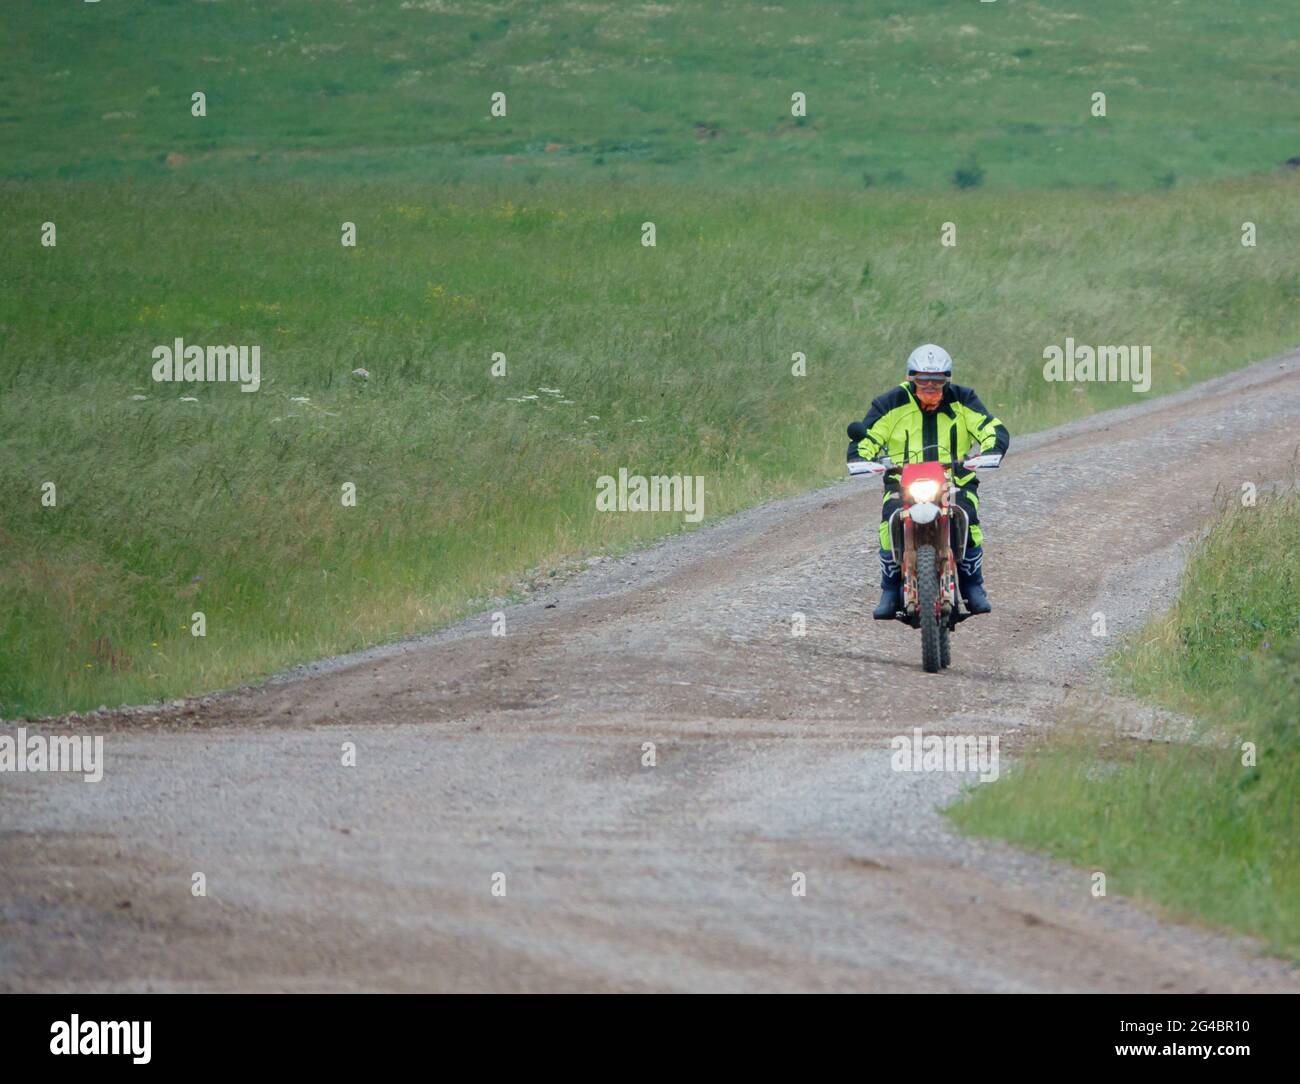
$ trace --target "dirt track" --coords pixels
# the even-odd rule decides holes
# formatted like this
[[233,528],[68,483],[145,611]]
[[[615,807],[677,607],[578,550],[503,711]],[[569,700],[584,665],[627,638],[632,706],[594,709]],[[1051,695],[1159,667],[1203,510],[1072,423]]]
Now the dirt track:
[[[1194,389],[1014,442],[1006,467],[982,486],[993,615],[960,626],[950,674],[921,674],[915,633],[871,621],[879,483],[852,482],[765,507],[589,571],[506,613],[506,636],[492,637],[487,614],[432,637],[321,665],[267,686],[151,714],[111,714],[75,724],[107,735],[105,780],[92,786],[54,775],[0,775],[0,989],[801,990],[1300,990],[1300,969],[1256,955],[1248,943],[1168,923],[1117,898],[1092,898],[1087,873],[952,834],[936,812],[966,777],[891,772],[887,738],[910,730],[1001,735],[1004,754],[1075,706],[1099,701],[1089,665],[1107,645],[1091,635],[1093,612],[1104,611],[1112,638],[1165,599],[1179,569],[1181,543],[1203,523],[1217,488],[1287,477],[1300,423],[1300,353]],[[342,742],[357,743],[357,767],[340,766]],[[206,874],[208,898],[191,897],[192,872]],[[655,743],[658,766],[642,767],[642,743]],[[792,896],[791,873],[806,874],[807,896]],[[506,873],[506,897],[491,895],[493,873]],[[791,636],[793,614],[805,614],[807,635]]]

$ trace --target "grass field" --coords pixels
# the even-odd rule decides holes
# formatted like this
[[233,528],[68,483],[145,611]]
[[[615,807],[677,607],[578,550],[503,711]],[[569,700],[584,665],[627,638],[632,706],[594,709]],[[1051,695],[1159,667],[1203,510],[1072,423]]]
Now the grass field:
[[1113,654],[1116,674],[1130,689],[1194,716],[1201,726],[1202,743],[1164,745],[1126,741],[1088,727],[1058,735],[996,786],[979,788],[949,813],[964,830],[1005,838],[1107,874],[1107,894],[1149,898],[1179,915],[1192,915],[1258,936],[1273,949],[1300,959],[1300,634],[1300,568],[1293,557],[1300,543],[1300,499],[1293,494],[1225,510],[1188,565],[1176,607]]
[[[146,700],[221,687],[309,659],[435,626],[519,585],[521,578],[683,527],[681,515],[607,516],[594,511],[595,478],[603,473],[703,474],[710,517],[838,476],[845,423],[894,379],[909,349],[926,338],[950,345],[960,369],[1017,434],[1133,398],[1128,387],[1044,383],[1042,349],[1065,341],[1151,344],[1155,395],[1284,349],[1300,339],[1297,174],[1278,165],[1300,148],[1292,10],[1191,0],[1166,13],[1124,4],[696,5],[366,3],[7,4],[0,18],[0,267],[0,715],[8,717]],[[174,341],[261,348],[262,388],[152,382],[152,350]],[[1108,117],[1088,117],[1091,90],[1108,91]],[[488,116],[490,93],[508,92],[508,116]],[[792,91],[808,93],[808,117],[790,116]],[[1240,245],[1242,222],[1258,224],[1259,247]],[[190,116],[192,91],[207,93],[207,117]],[[356,223],[357,247],[340,245],[342,223]],[[207,636],[190,636],[192,612],[206,614]],[[957,247],[939,245],[943,223],[956,224]],[[489,375],[494,352],[506,354],[506,376]],[[657,225],[656,247],[640,244],[645,221]],[[57,246],[41,245],[44,222],[56,225]]]
[[[595,477],[618,472],[703,474],[711,516],[842,473],[843,425],[899,375],[899,344],[931,338],[960,344],[959,364],[1016,432],[1134,398],[1129,386],[1048,384],[1041,379],[1043,345],[1064,341],[1154,343],[1154,394],[1279,350],[1300,336],[1298,271],[1283,248],[1242,249],[1233,225],[1244,209],[1294,235],[1300,211],[1287,181],[1223,183],[1182,197],[932,196],[722,197],[660,190],[500,192],[365,186],[8,187],[5,244],[16,272],[0,306],[6,346],[0,393],[5,610],[0,615],[0,681],[6,714],[116,704],[218,686],[297,661],[430,626],[515,583],[522,570],[681,527],[681,515],[607,516],[594,510]],[[188,342],[261,344],[263,384],[255,395],[230,384],[154,384],[150,351],[180,335]],[[44,250],[25,237],[46,214],[59,221],[59,246]],[[958,247],[940,248],[937,222],[959,220]],[[339,245],[339,222],[357,221],[358,248]],[[658,246],[642,248],[639,224],[658,220]],[[192,612],[207,614],[207,638],[189,635]],[[358,486],[357,507],[341,506],[342,483]],[[489,375],[493,352],[506,354],[506,377]],[[42,484],[56,483],[57,507],[40,504]],[[793,352],[807,355],[807,376],[791,375]]]
[[[1153,188],[1276,168],[1300,151],[1300,6],[1275,0],[1187,0],[1157,5],[1118,0],[964,0],[634,3],[440,0],[283,0],[257,4],[162,0],[89,4],[6,0],[0,38],[0,173],[21,179],[186,176],[394,176],[450,183],[552,177],[585,183],[612,174],[645,183],[703,182],[720,190],[809,184],[838,188],[950,188],[957,170],[996,189]],[[209,96],[205,119],[189,115],[194,90]],[[1091,116],[1091,94],[1107,94],[1106,117]],[[507,115],[491,117],[490,97],[505,92]],[[806,117],[791,115],[793,93],[806,94]]]

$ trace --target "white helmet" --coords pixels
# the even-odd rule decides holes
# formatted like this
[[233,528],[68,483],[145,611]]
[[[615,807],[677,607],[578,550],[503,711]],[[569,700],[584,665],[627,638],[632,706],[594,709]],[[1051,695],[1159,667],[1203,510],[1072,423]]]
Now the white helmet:
[[942,375],[952,377],[952,359],[945,349],[934,344],[924,344],[914,350],[908,358],[907,371],[909,376],[913,374]]

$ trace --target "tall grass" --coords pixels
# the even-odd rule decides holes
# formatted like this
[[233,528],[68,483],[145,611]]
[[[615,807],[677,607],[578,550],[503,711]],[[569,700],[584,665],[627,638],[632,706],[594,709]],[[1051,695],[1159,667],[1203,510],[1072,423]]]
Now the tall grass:
[[[1237,223],[1246,216],[1268,223],[1266,237],[1296,234],[1300,212],[1288,179],[1234,182],[1157,196],[727,194],[674,187],[437,187],[398,182],[2,186],[6,288],[0,299],[0,713],[10,716],[132,702],[219,687],[297,662],[434,626],[517,584],[521,573],[682,528],[681,516],[597,514],[594,479],[618,471],[704,474],[710,516],[840,475],[844,425],[899,376],[902,359],[918,341],[948,344],[960,371],[1019,433],[1134,398],[1129,386],[1046,384],[1042,348],[1064,341],[1153,344],[1155,395],[1285,348],[1300,336],[1300,274],[1280,243],[1242,248]],[[260,344],[263,386],[153,384],[151,350],[180,336],[189,344]],[[57,223],[57,248],[37,244],[42,221]],[[940,247],[939,226],[958,222],[957,248]],[[357,223],[358,247],[340,245],[342,222]],[[657,223],[657,247],[641,246],[642,222]],[[207,638],[190,636],[190,615],[206,614]],[[357,485],[357,507],[340,503],[343,483]],[[43,483],[56,483],[57,506],[41,505]],[[508,359],[504,378],[489,375],[496,351]],[[792,376],[793,353],[807,356],[807,376]]]
[[1300,500],[1292,493],[1251,506],[1227,508],[1189,562],[1176,606],[1113,656],[1117,675],[1131,687],[1167,705],[1194,714],[1202,728],[1200,744],[1124,743],[1087,726],[1058,734],[995,787],[981,787],[949,813],[964,830],[1005,838],[1107,873],[1107,892],[1149,898],[1175,911],[1254,934],[1275,950],[1300,958],[1300,593],[1300,573],[1293,555],[1300,544]]

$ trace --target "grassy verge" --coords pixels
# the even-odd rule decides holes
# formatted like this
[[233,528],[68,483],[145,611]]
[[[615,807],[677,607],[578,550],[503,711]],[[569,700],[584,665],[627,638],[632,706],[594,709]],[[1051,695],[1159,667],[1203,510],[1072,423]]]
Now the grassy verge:
[[996,785],[976,789],[949,814],[964,831],[1000,837],[1106,873],[1108,893],[1144,897],[1176,912],[1252,934],[1278,952],[1300,957],[1300,583],[1295,554],[1300,542],[1300,501],[1294,494],[1226,509],[1191,559],[1176,606],[1113,656],[1117,677],[1133,690],[1198,719],[1202,741],[1197,744],[1156,745],[1115,740],[1086,727],[1050,741]]

